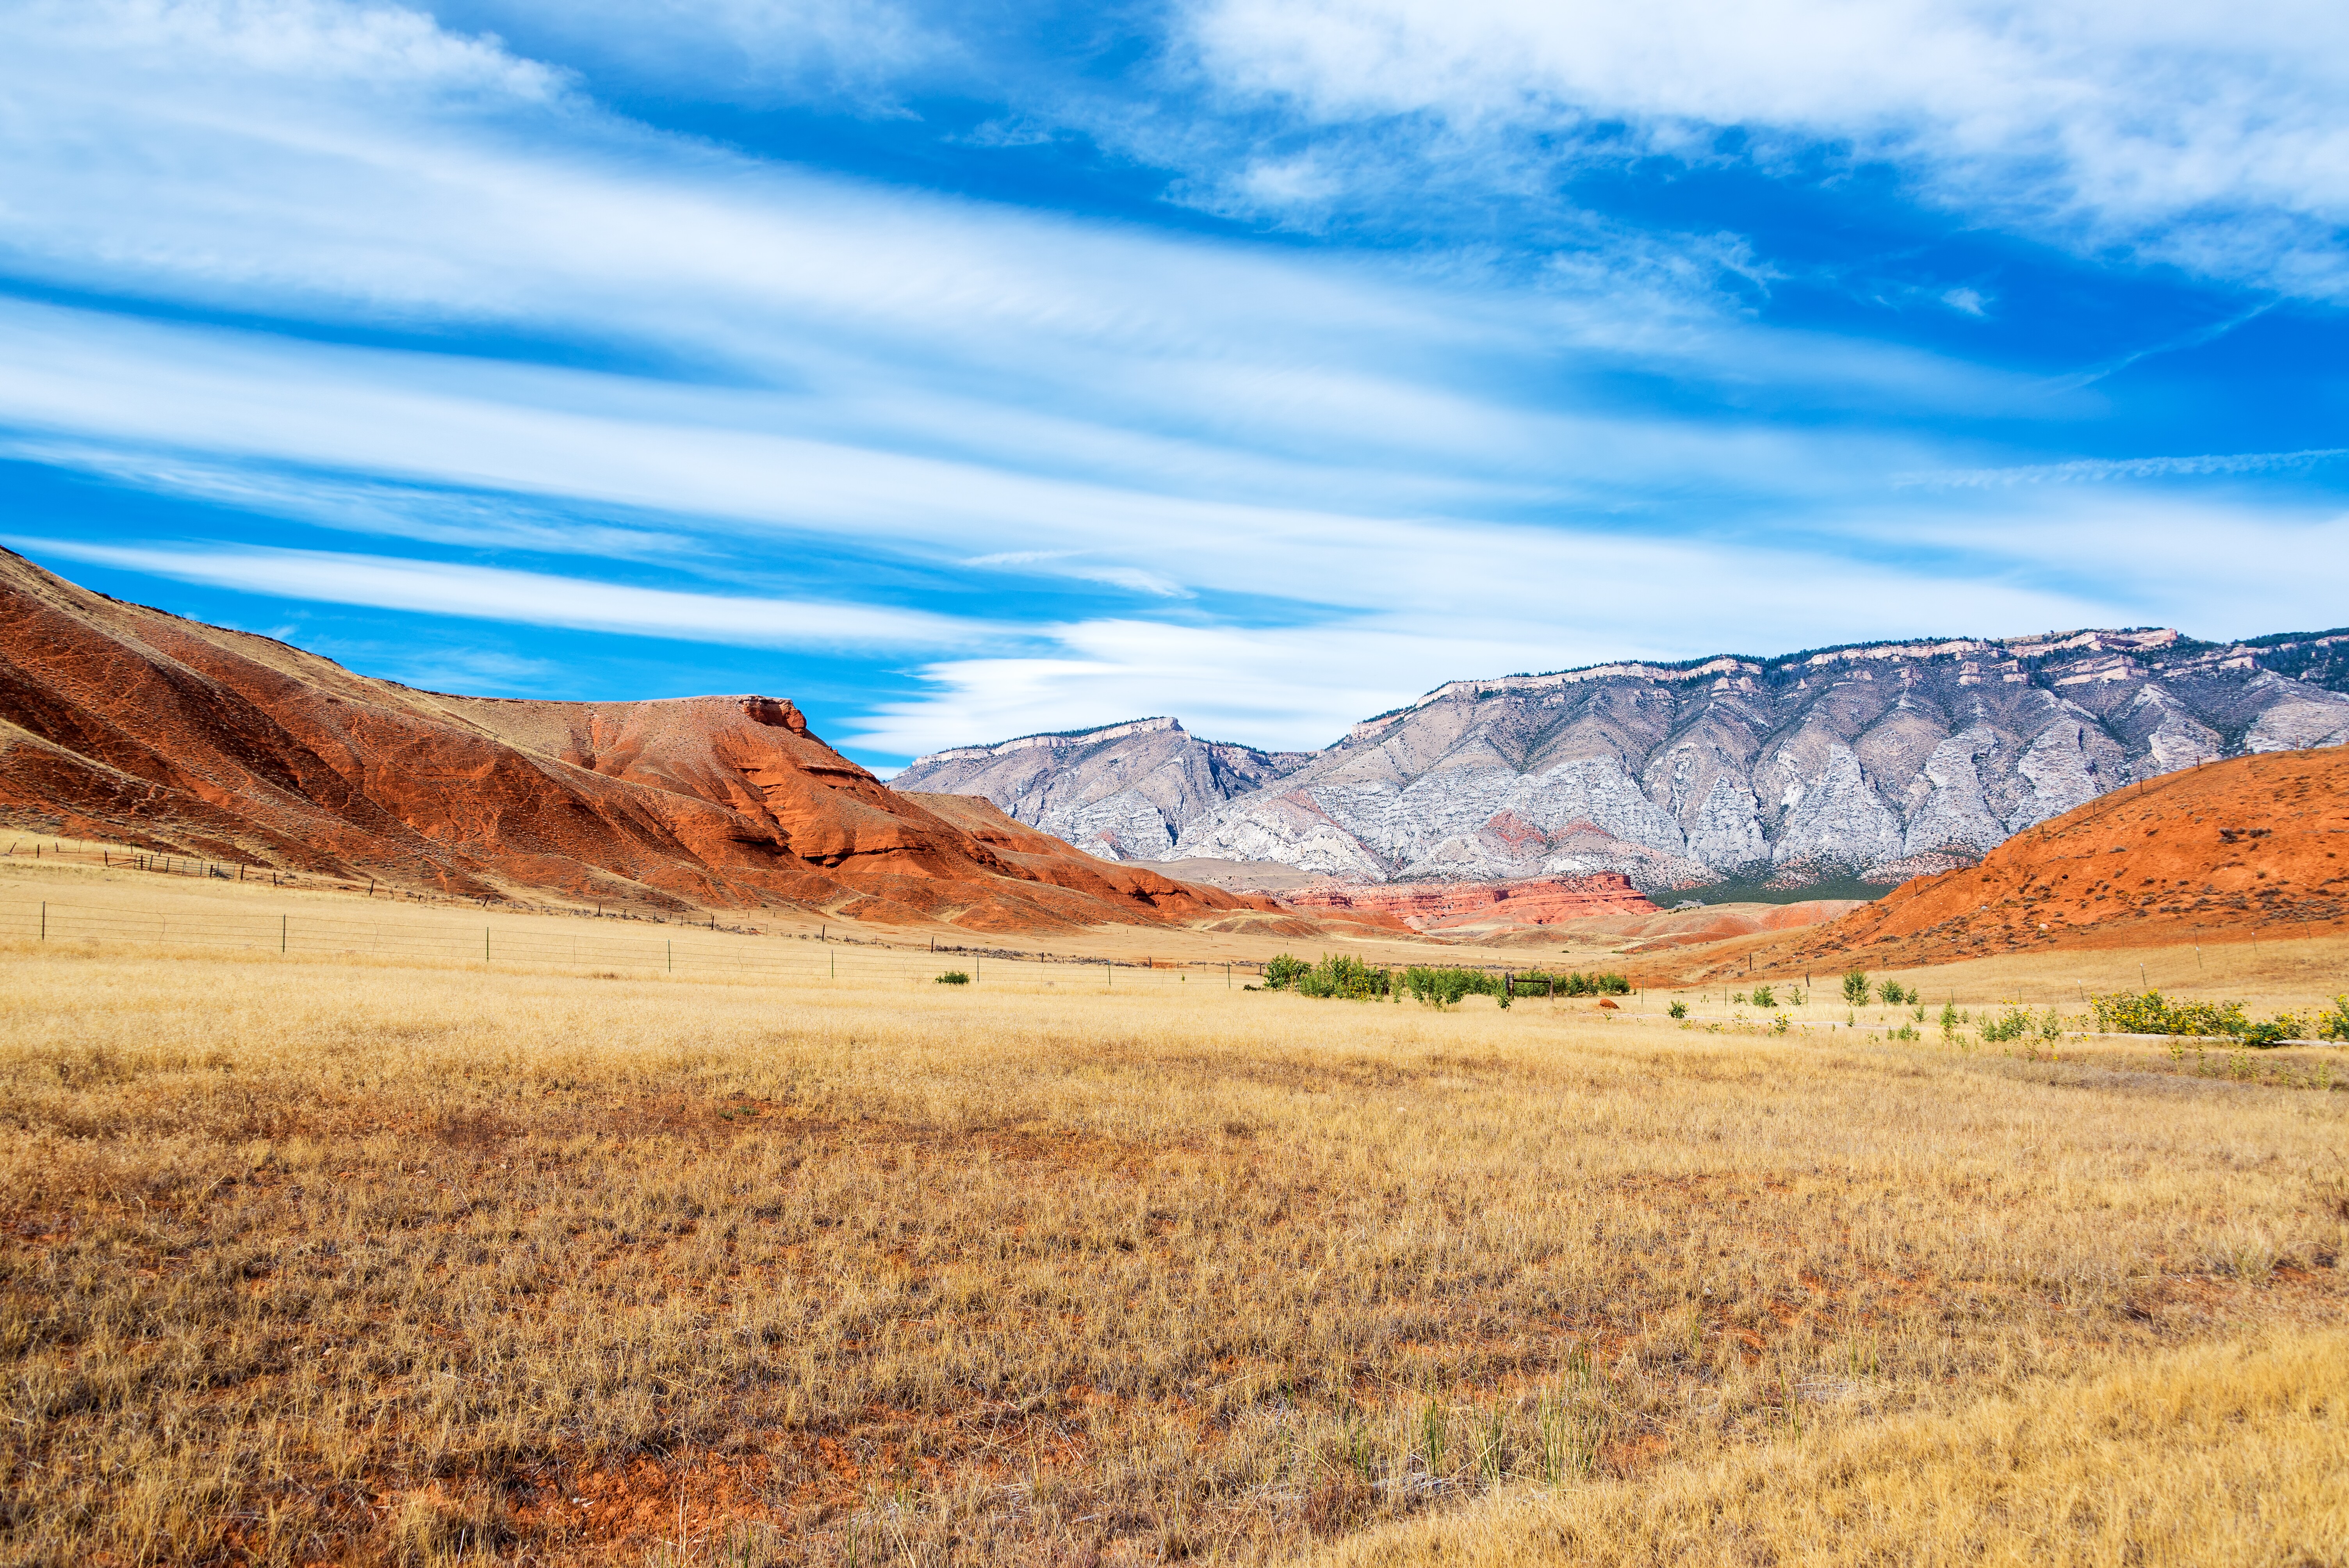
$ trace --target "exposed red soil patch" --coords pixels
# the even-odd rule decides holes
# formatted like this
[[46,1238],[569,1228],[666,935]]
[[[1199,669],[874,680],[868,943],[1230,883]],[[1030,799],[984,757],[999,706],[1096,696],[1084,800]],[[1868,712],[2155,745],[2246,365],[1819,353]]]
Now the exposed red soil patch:
[[2327,748],[2235,758],[2172,774],[2106,796],[2007,841],[1976,866],[1918,879],[1828,924],[1737,953],[1775,967],[1845,958],[1878,968],[1922,965],[2010,953],[2320,936],[2349,932],[2349,751]]
[[1280,895],[1283,903],[1299,909],[1392,916],[1417,932],[1537,927],[1608,915],[1648,915],[1661,912],[1620,873],[1603,873],[1575,878],[1547,878],[1523,882],[1429,884],[1330,885]]
[[971,802],[901,796],[815,737],[792,703],[757,695],[609,704],[516,701],[434,694],[363,676],[285,644],[95,595],[0,550],[0,813],[46,829],[202,856],[481,898],[518,888],[668,910],[792,907],[886,924],[943,920],[978,930],[1061,929],[1107,923],[1157,923],[1285,913],[1269,901],[1174,882],[1154,872],[1095,860]]

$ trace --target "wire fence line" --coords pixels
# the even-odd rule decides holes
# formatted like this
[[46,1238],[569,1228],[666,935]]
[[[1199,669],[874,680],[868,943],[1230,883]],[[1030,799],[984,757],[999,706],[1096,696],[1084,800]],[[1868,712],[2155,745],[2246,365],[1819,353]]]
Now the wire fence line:
[[1254,984],[1263,965],[1243,961],[1123,959],[888,947],[872,944],[735,937],[685,929],[676,935],[555,932],[503,923],[374,920],[299,912],[219,915],[101,908],[55,901],[0,902],[0,940],[57,944],[200,946],[284,956],[349,956],[523,968],[570,968],[712,979],[730,976],[777,981],[931,981],[954,971],[978,985],[1019,983],[1057,987],[1126,988]]
[[[50,903],[23,910],[0,905],[0,936],[95,942],[162,942],[295,954],[352,954],[431,960],[622,968],[667,974],[935,979],[940,959],[979,982],[990,967],[999,980],[1022,976],[1057,986],[1074,970],[1100,970],[1103,985],[1194,983],[1191,977],[1224,979],[1232,986],[1261,980],[1268,961],[1092,957],[929,940],[926,947],[868,935],[830,934],[820,923],[817,952],[776,951],[777,943],[810,941],[803,934],[773,934],[720,924],[716,915],[649,914],[473,899],[398,888],[363,873],[333,875],[22,832],[10,837],[0,855],[170,876],[362,894],[382,908],[410,911],[471,904],[545,921],[592,920],[598,930],[574,935],[480,925],[303,914],[254,917],[142,914]],[[1525,963],[1480,962],[1454,951],[1426,962],[1502,975],[1528,966]],[[607,921],[635,928],[628,936],[606,934]],[[1346,946],[1342,939],[1323,938],[1309,947]],[[647,924],[678,935],[635,934]]]

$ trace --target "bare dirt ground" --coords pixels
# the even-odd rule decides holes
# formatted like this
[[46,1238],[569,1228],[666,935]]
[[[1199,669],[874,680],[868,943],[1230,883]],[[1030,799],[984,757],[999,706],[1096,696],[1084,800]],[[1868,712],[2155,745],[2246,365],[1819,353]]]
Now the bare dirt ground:
[[[1994,1538],[2008,1559],[2163,1563],[2336,1561],[2343,1307],[2349,1303],[2349,1052],[2306,1049],[2196,1062],[2154,1042],[2075,1039],[1996,1049],[1806,997],[1785,1027],[1722,990],[1622,998],[1423,1008],[1224,989],[1206,934],[1182,969],[977,959],[974,985],[941,986],[927,950],[626,929],[631,963],[527,948],[626,923],[485,915],[486,963],[445,933],[456,912],[406,910],[442,947],[326,924],[351,897],[16,865],[0,898],[159,921],[155,934],[0,938],[0,1562],[1054,1563],[1265,1562],[1333,1549],[1369,1561],[1682,1561],[1671,1542],[1746,1540],[1744,1561],[1796,1561],[1835,1507],[1868,1522],[1878,1560],[1980,1561]],[[1994,967],[1923,977],[1971,1009],[2079,976]],[[2297,1002],[2329,960],[2312,949],[2212,983]],[[1705,1535],[1700,1499],[1727,1484],[1742,1536]],[[658,970],[649,944],[738,955]],[[1985,1457],[2041,1454],[2046,1484]],[[2222,1525],[2261,1550],[2205,1555]]]

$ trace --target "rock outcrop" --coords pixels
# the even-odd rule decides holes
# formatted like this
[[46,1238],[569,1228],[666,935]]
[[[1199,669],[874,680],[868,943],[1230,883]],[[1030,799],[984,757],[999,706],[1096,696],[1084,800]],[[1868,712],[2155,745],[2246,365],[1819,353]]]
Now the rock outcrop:
[[918,758],[892,781],[898,789],[986,796],[1010,815],[1094,854],[1112,860],[1169,859],[1182,830],[1238,797],[1252,793],[1313,761],[1316,752],[1269,753],[1234,744],[1200,740],[1172,717],[1153,717],[1082,731],[1023,737],[997,744],[954,748]]
[[[1361,723],[1335,746],[1181,824],[1170,856],[1274,861],[1358,881],[1500,881],[1618,872],[1649,892],[1746,878],[1791,887],[1852,874],[1883,884],[1974,862],[2010,836],[2121,787],[2222,757],[2349,742],[2349,631],[2208,645],[2162,628],[1845,647],[1765,660],[1723,657],[1676,665],[1630,664],[1446,685],[1412,706]],[[973,784],[1021,819],[1061,788],[1061,749],[1030,751],[1015,793]]]
[[201,855],[485,898],[522,889],[662,910],[790,908],[888,923],[947,921],[978,930],[1060,929],[1100,923],[1211,920],[1245,913],[1293,921],[1277,904],[1092,859],[1039,833],[999,844],[944,811],[897,793],[815,738],[792,703],[756,695],[618,703],[555,703],[450,696],[367,678],[284,644],[95,595],[0,551],[0,812],[19,823]]

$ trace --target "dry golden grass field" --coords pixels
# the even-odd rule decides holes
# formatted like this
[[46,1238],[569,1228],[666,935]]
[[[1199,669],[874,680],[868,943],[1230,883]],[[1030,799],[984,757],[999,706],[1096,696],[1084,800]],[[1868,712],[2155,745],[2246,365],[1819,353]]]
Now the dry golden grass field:
[[[258,934],[235,944],[16,935],[1,942],[0,1561],[17,1563],[1092,1563],[1217,1562],[2349,1563],[2349,1052],[2311,1047],[2197,1060],[2148,1042],[1886,1040],[1890,1018],[1809,1000],[1788,1028],[1722,1000],[1675,1024],[1649,995],[1612,1019],[1585,1001],[1429,1008],[1227,990],[1204,971],[1119,971],[1099,987],[1044,964],[941,987],[927,954],[858,950],[864,970],[682,973],[388,946],[272,952],[254,893],[205,890]],[[150,883],[16,877],[0,899],[173,917]],[[2313,1004],[2326,990],[2289,968],[2226,991],[2268,1006]],[[2059,977],[1982,971],[1953,992],[1974,1009]]]

